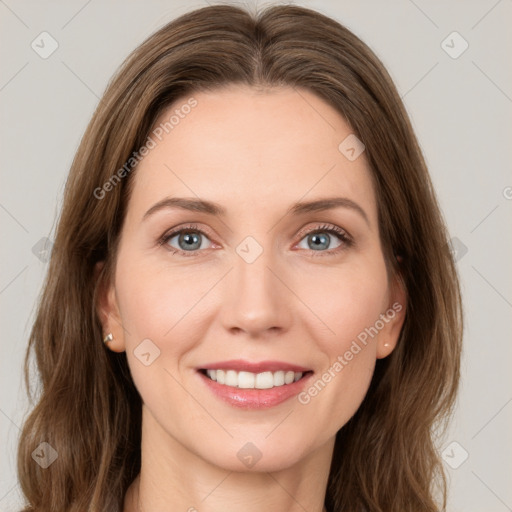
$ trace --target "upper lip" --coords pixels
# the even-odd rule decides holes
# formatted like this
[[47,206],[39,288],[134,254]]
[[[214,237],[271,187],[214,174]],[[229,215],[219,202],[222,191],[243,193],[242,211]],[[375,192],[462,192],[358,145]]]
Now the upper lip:
[[217,369],[241,371],[245,371],[253,373],[261,373],[267,371],[275,372],[280,370],[285,371],[303,372],[312,371],[311,369],[302,366],[280,361],[270,361],[252,362],[240,359],[236,360],[221,361],[212,363],[202,366],[197,369]]

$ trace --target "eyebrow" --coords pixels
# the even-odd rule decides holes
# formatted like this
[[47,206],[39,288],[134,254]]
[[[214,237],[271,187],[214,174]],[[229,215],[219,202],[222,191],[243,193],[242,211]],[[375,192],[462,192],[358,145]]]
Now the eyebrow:
[[[177,208],[189,211],[204,213],[215,216],[223,217],[227,213],[226,209],[219,204],[211,201],[191,198],[167,197],[153,205],[144,215],[143,220],[160,210],[170,208]],[[370,226],[369,218],[363,208],[355,202],[348,198],[342,197],[329,197],[316,200],[295,203],[287,210],[286,214],[302,215],[308,213],[325,211],[341,207],[356,211],[364,220]]]

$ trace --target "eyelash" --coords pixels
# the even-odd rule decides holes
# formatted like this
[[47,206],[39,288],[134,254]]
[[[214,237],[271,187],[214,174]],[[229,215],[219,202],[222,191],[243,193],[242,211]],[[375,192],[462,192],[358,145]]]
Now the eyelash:
[[[351,237],[342,229],[337,226],[329,224],[325,224],[318,227],[312,228],[300,233],[300,241],[305,237],[311,234],[324,233],[333,234],[341,240],[342,244],[338,247],[334,249],[323,251],[318,251],[308,250],[312,253],[312,257],[332,256],[352,246],[354,243]],[[202,230],[195,224],[190,224],[181,227],[178,229],[166,233],[158,240],[158,244],[162,246],[166,244],[171,238],[184,232],[192,232],[199,233],[209,238],[208,234]],[[190,257],[197,256],[199,250],[193,251],[185,251],[168,246],[168,250],[174,255],[176,254],[186,257]]]

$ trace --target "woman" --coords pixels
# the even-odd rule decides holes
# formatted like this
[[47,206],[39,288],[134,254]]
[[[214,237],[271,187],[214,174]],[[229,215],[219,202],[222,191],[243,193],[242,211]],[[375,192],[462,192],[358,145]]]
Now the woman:
[[380,61],[364,43],[337,22],[317,12],[294,6],[273,6],[255,16],[233,6],[211,6],[188,13],[160,29],[130,55],[108,87],[86,131],[71,168],[46,282],[26,357],[34,350],[41,379],[41,396],[24,425],[19,447],[19,477],[29,510],[95,511],[228,510],[234,506],[246,510],[373,511],[434,511],[446,508],[446,484],[435,441],[450,414],[457,392],[462,331],[460,290],[444,224],[422,155],[398,93]]

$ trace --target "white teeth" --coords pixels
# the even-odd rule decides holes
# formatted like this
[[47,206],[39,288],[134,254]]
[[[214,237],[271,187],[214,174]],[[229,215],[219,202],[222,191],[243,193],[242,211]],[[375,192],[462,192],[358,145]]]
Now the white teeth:
[[278,371],[273,374],[273,380],[274,386],[281,386],[285,384],[285,372],[283,371]]
[[303,376],[303,372],[283,371],[272,372],[268,371],[256,374],[254,373],[243,371],[238,372],[233,370],[209,369],[206,372],[209,378],[221,384],[233,387],[237,387],[247,389],[268,389],[285,385],[290,384],[299,380]]
[[[238,373],[238,379],[231,385],[234,387],[238,386],[240,388],[245,388],[250,389],[255,387],[255,381],[256,379],[255,374],[248,372],[243,371]],[[236,372],[235,373],[236,376]]]
[[225,385],[232,386],[237,386],[238,384],[238,379],[237,374],[235,371],[231,370],[227,370],[225,376]]
[[274,385],[274,381],[272,372],[268,371],[269,372],[265,372],[257,374],[256,377],[255,388],[260,389],[269,389],[273,387]]
[[289,384],[293,382],[294,382],[294,373],[293,371],[289,371],[285,373],[285,384]]

